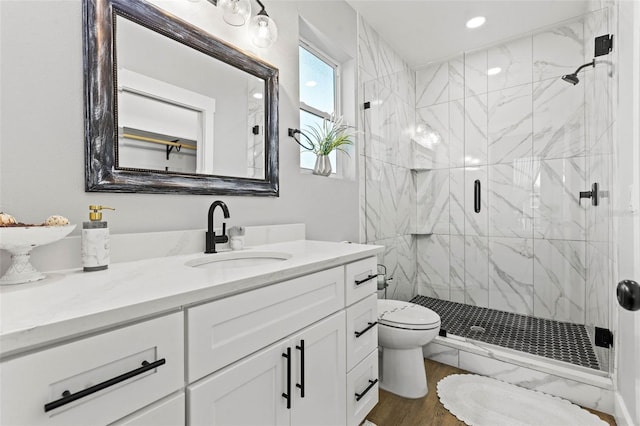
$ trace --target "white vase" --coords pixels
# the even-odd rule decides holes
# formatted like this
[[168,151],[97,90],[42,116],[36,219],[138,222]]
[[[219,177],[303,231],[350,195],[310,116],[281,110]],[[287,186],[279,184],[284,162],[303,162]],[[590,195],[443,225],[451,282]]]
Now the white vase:
[[332,168],[330,159],[328,155],[317,155],[316,162],[313,170],[313,174],[324,176],[329,176],[332,172]]

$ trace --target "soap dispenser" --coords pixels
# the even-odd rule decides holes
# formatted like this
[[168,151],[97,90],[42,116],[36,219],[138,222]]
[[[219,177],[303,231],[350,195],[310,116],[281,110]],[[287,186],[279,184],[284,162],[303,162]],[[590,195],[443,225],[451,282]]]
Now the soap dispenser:
[[102,209],[116,210],[110,207],[97,205],[90,205],[89,222],[83,222],[81,241],[82,262],[84,271],[95,271],[104,270],[108,268],[110,257],[110,249],[109,232],[106,221],[102,221]]

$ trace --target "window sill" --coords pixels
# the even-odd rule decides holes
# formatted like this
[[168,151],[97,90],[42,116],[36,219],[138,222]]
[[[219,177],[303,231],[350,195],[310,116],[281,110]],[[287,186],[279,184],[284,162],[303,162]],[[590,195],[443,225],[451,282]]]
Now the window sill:
[[300,168],[299,169],[300,173],[304,175],[317,176],[321,178],[327,178],[332,179],[345,180],[343,176],[339,173],[332,173],[332,174],[328,176],[324,176],[316,175],[314,174],[312,169]]

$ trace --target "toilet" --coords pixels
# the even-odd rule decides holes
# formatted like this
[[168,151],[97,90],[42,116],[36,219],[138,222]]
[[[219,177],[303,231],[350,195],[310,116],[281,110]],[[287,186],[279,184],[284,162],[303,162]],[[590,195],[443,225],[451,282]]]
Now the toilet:
[[379,299],[377,303],[378,317],[378,342],[381,349],[380,378],[380,387],[387,391],[406,398],[421,398],[428,393],[422,347],[431,341],[438,335],[441,323],[439,315],[428,308],[412,303],[403,301]]

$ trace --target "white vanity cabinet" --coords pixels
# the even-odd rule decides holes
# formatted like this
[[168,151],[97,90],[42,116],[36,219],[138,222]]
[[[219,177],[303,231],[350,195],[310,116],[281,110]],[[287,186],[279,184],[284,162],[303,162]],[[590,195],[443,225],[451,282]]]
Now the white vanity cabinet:
[[357,425],[377,402],[377,352],[376,257],[362,260],[188,309],[188,376],[191,383],[187,389],[188,425],[258,425]]
[[306,328],[287,339],[278,342],[199,381],[188,387],[189,425],[300,425],[343,425],[346,405],[345,332],[345,312],[339,312]]
[[183,314],[178,312],[172,314],[4,361],[0,365],[1,388],[0,393],[0,425],[91,425],[108,424],[124,417],[184,387],[184,375]]
[[[227,425],[358,425],[377,401],[376,257],[377,247],[332,243],[296,241],[283,245],[299,256],[297,263],[271,272],[241,273],[231,269],[205,277],[201,270],[181,269],[185,258],[177,259],[178,266],[165,259],[122,265],[96,275],[70,274],[63,277],[65,297],[51,301],[30,291],[2,294],[27,300],[42,297],[30,317],[20,317],[18,309],[3,318],[2,338],[14,346],[0,351],[0,426],[108,425],[128,426]],[[50,323],[41,323],[39,312],[54,312],[61,299],[85,305],[74,312],[73,307]],[[113,298],[94,306],[96,282],[111,291]],[[112,285],[121,276],[135,276],[125,287]],[[168,266],[161,280],[158,270],[166,262]],[[5,298],[2,306],[12,306]],[[202,280],[215,282],[207,286]]]

